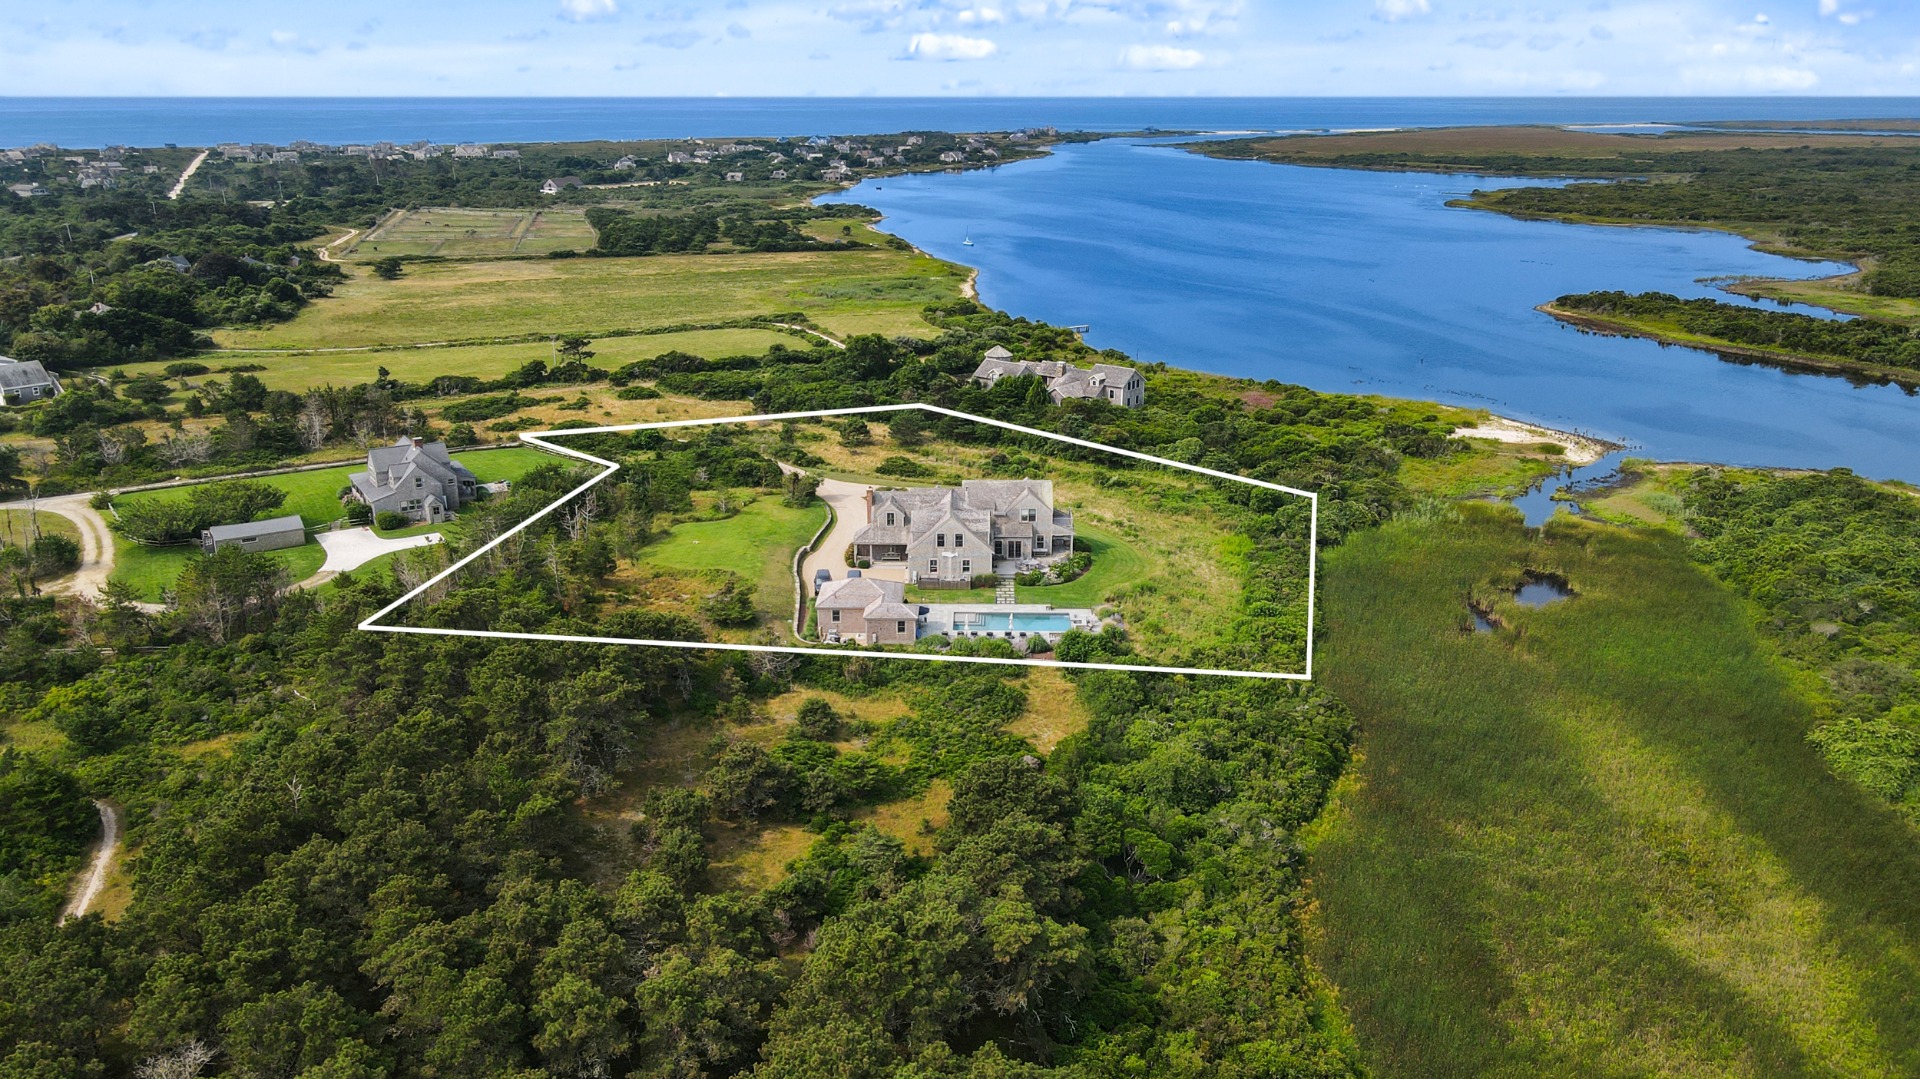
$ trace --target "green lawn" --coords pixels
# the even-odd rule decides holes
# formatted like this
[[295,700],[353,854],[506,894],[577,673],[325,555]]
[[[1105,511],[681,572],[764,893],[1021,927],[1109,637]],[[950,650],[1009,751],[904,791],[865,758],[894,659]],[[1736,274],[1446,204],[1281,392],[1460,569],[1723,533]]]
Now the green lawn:
[[[252,351],[210,353],[200,358],[211,367],[258,363],[268,369],[255,373],[271,388],[298,392],[325,385],[346,386],[372,381],[382,366],[402,381],[426,381],[443,374],[469,375],[482,378],[498,378],[534,360],[550,361],[554,351],[550,342],[544,340],[509,344],[465,345],[441,348],[395,348],[365,351],[287,353]],[[610,369],[638,359],[648,359],[675,350],[711,358],[764,352],[776,343],[804,349],[808,342],[792,335],[765,329],[718,329],[600,338],[592,343],[593,365]],[[172,360],[120,365],[109,368],[133,375],[158,372]],[[537,393],[566,392],[567,387],[545,387]],[[203,377],[224,378],[218,373]]]
[[[1325,555],[1323,681],[1352,706],[1361,732],[1357,764],[1306,841],[1315,903],[1310,938],[1380,1076],[1682,1075],[1686,1076],[1920,1075],[1920,847],[1910,826],[1854,786],[1832,776],[1805,740],[1810,713],[1756,638],[1743,604],[1692,565],[1679,536],[1559,519],[1536,541],[1506,509],[1467,505],[1458,521],[1402,522],[1357,536]],[[1501,590],[1526,568],[1563,573],[1578,596],[1545,609],[1519,609]],[[1492,601],[1507,630],[1465,633],[1469,590]]]
[[80,543],[79,529],[68,518],[44,510],[36,513],[30,510],[0,510],[0,545],[25,547],[34,539],[36,534],[62,536]]
[[452,258],[539,254],[561,249],[584,250],[593,246],[597,236],[580,211],[425,208],[391,214],[379,227],[360,236],[344,254],[366,262],[393,255],[428,255]]
[[[115,542],[115,566],[110,579],[130,586],[138,600],[160,603],[166,591],[172,588],[191,561],[203,557],[197,543],[166,547],[149,547],[132,543],[122,538]],[[317,542],[310,541],[301,547],[264,552],[287,568],[289,583],[297,582],[317,572],[325,560],[325,552]]]
[[217,332],[217,343],[228,348],[314,348],[461,340],[512,335],[629,330],[706,323],[751,315],[803,311],[839,334],[928,332],[920,312],[926,304],[956,298],[968,272],[952,264],[894,249],[731,255],[414,263],[400,279],[387,281],[361,270],[336,290],[335,296],[311,304],[291,322]]
[[[199,548],[191,544],[174,547],[145,547],[120,538],[115,545],[115,567],[110,579],[130,585],[142,600],[157,602],[165,590],[171,588],[191,558],[199,557]],[[349,465],[336,468],[263,477],[260,481],[287,491],[287,500],[275,514],[298,513],[309,528],[322,526],[345,513],[337,496],[351,472],[363,470],[365,465]],[[482,483],[515,479],[537,465],[565,460],[535,448],[520,446],[452,454],[454,459],[466,465]],[[298,581],[316,572],[324,561],[324,552],[316,542],[304,546],[269,553],[287,564],[293,580]],[[145,499],[172,500],[185,499],[193,488],[184,486],[126,494],[115,499],[116,504]],[[398,537],[432,529],[430,525],[381,534]]]
[[643,550],[637,563],[666,569],[699,571],[726,570],[742,575],[756,585],[755,604],[766,620],[776,625],[790,617],[794,595],[791,565],[795,551],[813,537],[827,519],[824,506],[797,509],[784,505],[776,495],[764,493],[733,517],[720,520],[681,523]]

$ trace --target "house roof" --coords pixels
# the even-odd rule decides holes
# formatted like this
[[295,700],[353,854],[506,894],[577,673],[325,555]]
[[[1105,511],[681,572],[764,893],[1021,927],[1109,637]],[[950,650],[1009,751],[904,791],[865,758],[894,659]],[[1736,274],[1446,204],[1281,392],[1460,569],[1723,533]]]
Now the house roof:
[[0,380],[0,390],[16,390],[55,384],[53,378],[45,369],[41,362],[32,360],[20,361],[0,356]]
[[434,495],[439,493],[440,486],[448,481],[477,482],[471,472],[458,462],[451,459],[444,442],[416,443],[403,436],[392,446],[376,447],[368,451],[368,471],[352,473],[348,479],[358,493],[369,502],[403,488],[415,475],[434,481]]
[[984,356],[985,360],[1009,360],[1013,358],[1012,353],[1001,345],[995,345],[987,350]]
[[262,521],[209,526],[205,531],[205,537],[214,542],[220,542],[254,538],[297,530],[304,531],[303,519],[297,515],[286,515]]
[[876,604],[898,604],[903,602],[904,586],[901,582],[879,580],[867,577],[836,580],[823,585],[815,604],[821,608],[865,609]]

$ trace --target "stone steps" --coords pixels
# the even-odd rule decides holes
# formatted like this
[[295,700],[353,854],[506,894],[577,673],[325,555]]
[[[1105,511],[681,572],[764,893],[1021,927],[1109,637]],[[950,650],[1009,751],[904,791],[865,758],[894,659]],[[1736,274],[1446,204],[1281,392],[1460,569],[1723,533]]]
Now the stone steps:
[[1017,602],[1013,577],[1009,575],[1000,575],[995,591],[995,605],[1011,605]]

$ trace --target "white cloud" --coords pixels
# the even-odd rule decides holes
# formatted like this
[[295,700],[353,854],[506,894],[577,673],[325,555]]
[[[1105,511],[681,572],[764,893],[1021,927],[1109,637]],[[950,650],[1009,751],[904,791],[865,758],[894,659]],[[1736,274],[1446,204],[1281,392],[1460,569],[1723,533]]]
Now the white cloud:
[[1408,19],[1431,14],[1431,0],[1375,0],[1375,12],[1377,17],[1390,22]]
[[1198,66],[1205,61],[1205,55],[1196,50],[1160,45],[1131,45],[1121,53],[1119,60],[1121,66],[1133,70],[1150,71],[1187,70]]
[[998,52],[998,45],[992,40],[961,35],[928,32],[913,35],[906,48],[905,59],[934,61],[976,61],[990,58]]
[[1743,82],[1752,88],[1768,91],[1803,91],[1812,89],[1820,83],[1820,77],[1813,71],[1782,66],[1756,66],[1747,68],[1742,73]]
[[581,22],[614,17],[619,11],[617,0],[560,0],[560,17],[570,21]]
[[954,16],[956,22],[963,26],[998,24],[1006,21],[1005,13],[998,8],[987,5],[962,9]]

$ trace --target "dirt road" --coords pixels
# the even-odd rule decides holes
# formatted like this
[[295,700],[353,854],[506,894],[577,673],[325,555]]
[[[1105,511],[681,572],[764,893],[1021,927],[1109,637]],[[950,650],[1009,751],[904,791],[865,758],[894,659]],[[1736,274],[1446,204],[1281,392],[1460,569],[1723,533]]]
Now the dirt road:
[[101,836],[87,870],[79,882],[69,904],[60,916],[59,925],[73,918],[84,917],[104,888],[110,868],[119,852],[122,838],[122,812],[118,806],[103,800],[94,800],[101,819]]
[[76,574],[49,585],[48,592],[80,595],[93,601],[99,598],[114,567],[114,545],[112,535],[105,519],[88,504],[92,494],[83,493],[40,498],[36,505],[31,499],[0,504],[0,509],[20,510],[54,514],[73,522],[79,531],[82,553],[82,563]]

